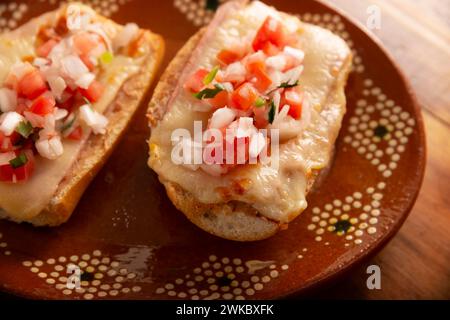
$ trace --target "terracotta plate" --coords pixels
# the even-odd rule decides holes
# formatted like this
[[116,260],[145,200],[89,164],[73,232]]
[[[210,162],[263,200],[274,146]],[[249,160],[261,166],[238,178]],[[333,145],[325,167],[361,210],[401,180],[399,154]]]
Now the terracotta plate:
[[[281,10],[297,14],[305,21],[315,23],[331,30],[345,39],[354,52],[354,68],[347,85],[348,109],[337,144],[334,162],[325,180],[308,198],[309,208],[285,230],[269,240],[252,243],[236,243],[220,239],[201,231],[172,206],[156,176],[146,165],[148,133],[144,116],[147,102],[143,105],[124,139],[107,164],[86,192],[69,222],[61,227],[37,229],[4,221],[0,222],[0,287],[5,291],[31,298],[112,299],[165,299],[169,298],[202,299],[247,299],[278,298],[310,289],[338,276],[360,261],[381,248],[397,231],[407,216],[419,191],[425,164],[424,129],[419,109],[407,84],[397,68],[377,42],[339,12],[315,1],[272,1]],[[162,70],[191,34],[210,19],[220,1],[192,0],[153,1],[135,0],[90,0],[96,9],[122,23],[132,21],[163,35],[167,42],[167,53]],[[0,27],[4,30],[15,27],[31,17],[57,6],[56,1],[44,0],[37,5],[35,1],[0,4]],[[81,273],[81,288],[74,290],[67,289],[68,267],[72,264],[79,266]]]

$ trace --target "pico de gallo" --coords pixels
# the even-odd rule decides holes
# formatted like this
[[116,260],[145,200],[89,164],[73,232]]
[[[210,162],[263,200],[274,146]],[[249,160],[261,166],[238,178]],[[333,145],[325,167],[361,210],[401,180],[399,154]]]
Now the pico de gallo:
[[0,181],[14,183],[27,181],[33,174],[36,156],[52,160],[59,158],[64,152],[64,140],[82,141],[91,131],[96,134],[104,134],[109,120],[93,108],[93,104],[100,100],[105,90],[104,84],[97,80],[99,74],[114,58],[114,53],[121,52],[139,38],[139,28],[133,24],[126,25],[113,40],[109,38],[100,24],[92,21],[89,13],[85,13],[77,26],[70,22],[65,16],[60,17],[55,25],[42,27],[37,33],[34,56],[25,57],[10,68],[9,73],[0,88]]
[[[211,70],[201,68],[195,71],[184,84],[184,88],[196,99],[201,101],[201,107],[198,111],[206,111],[212,114],[208,122],[208,128],[218,129],[224,132],[230,129],[235,135],[223,135],[223,146],[232,145],[236,152],[238,143],[245,144],[245,163],[248,163],[250,157],[257,158],[270,142],[258,129],[271,129],[276,128],[282,131],[287,128],[292,129],[285,131],[289,138],[298,135],[302,124],[305,112],[305,95],[299,83],[299,78],[303,70],[304,53],[300,47],[300,43],[296,34],[289,32],[282,22],[273,17],[269,16],[264,21],[250,44],[237,44],[220,51],[216,56],[217,65]],[[202,169],[213,175],[224,174],[238,164],[222,164],[214,166],[201,166]]]

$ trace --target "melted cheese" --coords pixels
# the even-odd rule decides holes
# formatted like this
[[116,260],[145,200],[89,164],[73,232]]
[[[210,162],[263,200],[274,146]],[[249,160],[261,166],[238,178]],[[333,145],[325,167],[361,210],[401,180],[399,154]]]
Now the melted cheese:
[[[308,176],[313,169],[321,169],[327,166],[335,139],[339,130],[345,107],[345,97],[343,93],[343,83],[338,83],[337,74],[345,74],[344,65],[351,53],[343,40],[328,31],[315,26],[301,23],[298,19],[283,15],[282,19],[291,30],[296,30],[305,53],[304,65],[305,69],[299,80],[312,108],[312,118],[310,124],[300,136],[280,145],[279,168],[275,170],[268,166],[258,165],[240,167],[221,177],[214,177],[200,170],[194,171],[182,166],[174,164],[171,160],[171,134],[174,129],[185,128],[192,130],[194,120],[204,120],[211,116],[189,110],[195,102],[184,90],[180,90],[170,106],[163,120],[153,129],[150,142],[153,150],[150,160],[150,165],[159,175],[162,180],[174,182],[194,195],[202,203],[219,203],[230,200],[238,200],[251,205],[263,215],[271,219],[282,222],[288,222],[306,208],[307,204],[305,197]],[[268,15],[279,16],[277,11],[258,2],[254,3],[244,9],[229,13],[225,20],[213,32],[205,47],[192,60],[196,62],[189,74],[199,67],[212,68],[216,63],[217,53],[231,43],[238,41],[251,41],[260,25]],[[222,190],[232,190],[232,184],[237,181],[245,181],[248,187],[244,193],[232,195],[224,200]]]
[[[35,171],[31,179],[23,183],[14,184],[6,183],[0,183],[0,209],[13,220],[29,220],[36,216],[47,206],[54,195],[60,183],[76,160],[80,151],[90,132],[85,130],[86,134],[81,141],[63,140],[64,152],[62,156],[55,160],[50,160],[36,156]],[[42,21],[54,20],[56,16],[47,14],[38,20],[34,20],[13,32],[0,35],[0,84],[4,81],[12,65],[26,57],[35,56],[34,44],[38,27]],[[125,81],[138,72],[145,58],[132,58],[118,55],[113,60],[96,78],[105,85],[105,92],[97,103],[93,104],[93,108],[103,114],[113,101]]]

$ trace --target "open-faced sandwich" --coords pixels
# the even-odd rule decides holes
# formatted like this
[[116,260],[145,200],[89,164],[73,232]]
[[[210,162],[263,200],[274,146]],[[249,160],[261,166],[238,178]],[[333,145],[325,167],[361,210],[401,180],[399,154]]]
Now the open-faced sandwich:
[[90,8],[80,4],[70,4],[32,20],[14,31],[0,34],[0,217],[19,222],[28,222],[38,226],[61,224],[69,218],[82,194],[110,154],[145,94],[163,54],[163,41],[161,37],[132,24],[121,26],[97,14]]
[[157,173],[173,203],[197,226],[217,236],[238,241],[249,241],[267,238],[283,228],[307,207],[305,198],[320,170],[328,166],[346,107],[344,89],[351,64],[351,52],[343,40],[327,30],[302,22],[294,16],[279,12],[259,2],[231,1],[221,7],[210,24],[194,35],[173,60],[157,86],[148,111],[151,129],[149,166]]

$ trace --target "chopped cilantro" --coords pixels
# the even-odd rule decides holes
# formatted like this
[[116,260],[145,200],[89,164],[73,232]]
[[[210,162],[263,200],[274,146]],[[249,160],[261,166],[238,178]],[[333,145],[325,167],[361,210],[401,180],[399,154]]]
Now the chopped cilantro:
[[214,87],[215,88],[208,88],[204,89],[199,92],[194,94],[194,97],[200,100],[203,99],[208,99],[213,98],[220,92],[224,90],[224,88],[223,86],[219,84],[215,84]]

